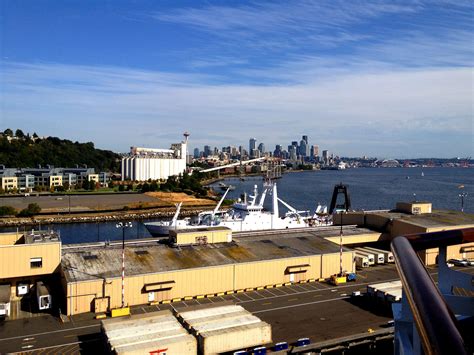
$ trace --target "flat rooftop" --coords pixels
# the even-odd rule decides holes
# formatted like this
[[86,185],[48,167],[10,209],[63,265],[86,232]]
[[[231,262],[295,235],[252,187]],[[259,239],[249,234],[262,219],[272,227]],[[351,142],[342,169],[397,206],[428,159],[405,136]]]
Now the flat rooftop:
[[34,244],[41,243],[56,242],[60,242],[60,237],[58,233],[54,231],[32,231],[25,234],[24,235],[25,240],[25,244]]
[[423,227],[428,228],[473,225],[474,223],[474,214],[464,213],[459,211],[445,210],[433,210],[433,212],[428,214],[422,214],[416,215],[408,214],[396,211],[376,212],[371,212],[371,214],[382,216],[387,218],[391,218],[399,220]]
[[[175,247],[154,243],[136,243],[126,246],[125,254],[126,272],[127,276],[166,272],[185,269],[208,267],[258,261],[327,254],[339,252],[339,245],[323,239],[324,237],[339,235],[339,228],[325,228],[320,231],[311,230],[294,232],[290,231],[268,234],[260,233],[245,237],[237,238],[232,243],[224,243]],[[122,246],[118,245],[90,247],[69,247],[62,250],[62,266],[67,281],[69,282],[121,277],[121,264]],[[372,233],[369,229],[348,227],[343,230],[348,233]],[[347,252],[352,249],[342,248]]]

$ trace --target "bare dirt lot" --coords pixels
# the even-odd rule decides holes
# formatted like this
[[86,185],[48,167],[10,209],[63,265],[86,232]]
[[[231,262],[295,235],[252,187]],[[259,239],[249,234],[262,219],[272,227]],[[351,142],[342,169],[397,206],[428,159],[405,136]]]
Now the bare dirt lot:
[[197,206],[213,204],[213,202],[207,199],[200,199],[185,193],[155,192],[148,192],[144,195],[160,200],[159,201],[169,204],[175,204],[183,201],[183,206],[189,206],[187,205]]
[[108,194],[86,195],[51,195],[53,196],[46,195],[19,197],[4,197],[0,198],[0,205],[11,206],[19,210],[25,208],[31,203],[36,203],[42,208],[42,212],[48,212],[52,213],[71,211],[76,212],[81,211],[86,212],[123,209],[125,206],[129,208],[174,207],[174,203],[183,202],[183,206],[197,206],[214,205],[213,201],[205,199],[198,199],[183,193],[173,193],[155,192],[157,193],[135,194]]

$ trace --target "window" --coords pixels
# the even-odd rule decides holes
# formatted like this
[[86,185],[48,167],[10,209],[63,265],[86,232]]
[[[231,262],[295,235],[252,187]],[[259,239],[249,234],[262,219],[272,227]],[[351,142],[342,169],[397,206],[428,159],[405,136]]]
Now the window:
[[30,261],[30,267],[33,268],[42,268],[42,259],[41,257],[37,257],[35,258],[31,258]]

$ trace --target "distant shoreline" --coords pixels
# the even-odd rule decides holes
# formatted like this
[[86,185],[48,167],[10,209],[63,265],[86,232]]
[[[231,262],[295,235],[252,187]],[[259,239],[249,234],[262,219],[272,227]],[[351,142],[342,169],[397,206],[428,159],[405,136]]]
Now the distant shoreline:
[[[85,213],[69,215],[38,215],[30,218],[8,217],[0,218],[0,228],[42,225],[55,224],[93,223],[117,221],[131,221],[155,218],[171,218],[175,212],[174,208],[167,207],[161,210],[145,211],[141,210],[117,212],[113,213],[102,213],[98,212],[90,213]],[[183,208],[180,212],[180,216],[187,217],[193,216],[214,207],[212,204],[208,206],[191,207]]]

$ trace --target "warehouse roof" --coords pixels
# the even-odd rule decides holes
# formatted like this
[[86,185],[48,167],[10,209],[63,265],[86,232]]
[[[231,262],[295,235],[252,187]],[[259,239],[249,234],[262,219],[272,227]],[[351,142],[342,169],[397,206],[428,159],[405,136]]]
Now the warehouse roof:
[[464,213],[458,211],[446,210],[435,210],[431,213],[415,215],[392,211],[369,213],[392,219],[401,220],[401,221],[427,228],[454,226],[465,226],[474,224],[474,214]]
[[[257,233],[252,236],[239,238],[233,242],[229,243],[187,246],[174,248],[154,243],[136,243],[126,246],[125,253],[126,275],[137,275],[172,271],[186,269],[277,259],[334,253],[339,253],[339,246],[322,238],[331,235],[339,235],[339,228],[325,228],[320,231],[310,230],[302,232],[287,231],[276,234]],[[121,257],[122,251],[121,244],[110,246],[100,246],[85,248],[80,246],[71,248],[63,249],[62,262],[62,267],[68,282],[117,277],[121,276]],[[351,233],[370,233],[368,229],[350,227],[344,229],[345,233],[351,229]],[[345,247],[343,251],[350,251]]]

